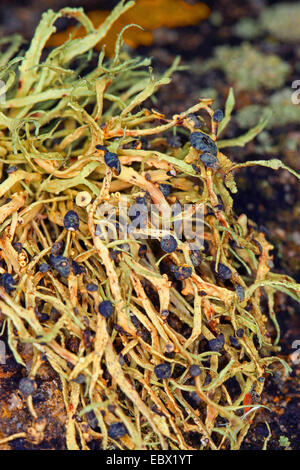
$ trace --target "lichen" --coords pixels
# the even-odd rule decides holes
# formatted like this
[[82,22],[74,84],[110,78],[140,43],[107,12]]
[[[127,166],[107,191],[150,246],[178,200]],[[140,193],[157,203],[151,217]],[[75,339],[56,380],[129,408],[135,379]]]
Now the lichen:
[[300,122],[300,106],[293,104],[291,100],[291,89],[285,88],[272,94],[269,99],[269,104],[264,105],[250,105],[243,108],[237,112],[236,118],[239,125],[243,130],[253,126],[264,113],[270,112],[270,118],[266,126],[267,129],[275,128],[277,127]]
[[279,40],[289,43],[297,43],[300,38],[300,3],[291,3],[287,2],[285,3],[277,4],[264,9],[261,14],[259,20],[262,28]]
[[297,43],[300,38],[300,7],[299,3],[294,3],[286,2],[263,8],[258,18],[244,18],[238,21],[234,28],[235,33],[236,35],[245,39],[253,39],[263,34],[268,34],[270,37],[275,38],[286,43]]
[[[235,215],[232,193],[238,193],[234,173],[247,166],[258,165],[275,170],[284,169],[300,180],[300,175],[277,159],[235,163],[221,151],[231,146],[244,146],[264,128],[266,121],[262,120],[243,135],[229,140],[219,138],[231,119],[235,95],[230,89],[222,122],[215,119],[211,99],[203,98],[185,111],[170,118],[145,105],[161,86],[168,84],[179,60],[160,78],[154,75],[148,58],[132,58],[122,51],[122,36],[118,38],[113,59],[105,60],[103,51],[96,55],[93,50],[100,39],[104,40],[111,26],[133,3],[121,2],[99,28],[95,29],[82,9],[65,8],[58,12],[49,11],[44,14],[25,55],[16,56],[14,46],[1,56],[3,63],[0,78],[5,82],[6,100],[0,104],[0,149],[1,153],[0,212],[0,296],[1,332],[6,328],[10,348],[17,362],[26,367],[33,386],[40,367],[46,361],[60,377],[66,415],[65,436],[67,449],[89,449],[90,440],[101,442],[101,448],[172,450],[239,448],[250,426],[254,414],[262,405],[252,402],[251,393],[258,400],[263,391],[264,379],[276,367],[283,366],[287,373],[290,369],[283,359],[274,355],[279,349],[280,328],[276,316],[276,292],[281,291],[300,302],[300,288],[291,277],[272,272],[272,246],[258,226],[245,215]],[[87,30],[86,37],[72,39],[47,53],[44,47],[55,30],[54,23],[62,16],[76,18]],[[192,242],[185,232],[181,238],[175,228],[179,213],[169,213],[175,203],[181,208],[190,207],[181,223],[194,227],[201,216],[196,210],[201,206],[204,222]],[[20,431],[16,437],[42,439],[47,420],[41,423],[30,394],[27,398],[28,410],[34,423],[30,429]],[[139,201],[143,225],[136,224],[132,213],[123,214],[121,204],[130,210]],[[116,225],[100,211],[106,203],[121,216]],[[32,344],[34,355],[29,361],[22,353],[21,344]],[[184,144],[169,145],[169,138],[182,133]],[[1,436],[0,445],[5,445],[17,435]],[[208,148],[214,152],[214,164],[204,155]],[[111,241],[106,227],[111,228],[117,236]],[[167,230],[161,227],[164,221],[175,223]],[[270,335],[269,321],[274,325],[275,336]],[[230,379],[236,379],[236,387],[230,390]],[[204,113],[201,130],[196,127]],[[125,221],[129,232],[121,233]],[[190,441],[196,432],[196,444]]]
[[279,57],[273,54],[263,54],[257,50],[248,43],[244,43],[240,46],[220,46],[215,49],[215,57],[207,62],[206,68],[219,68],[225,71],[227,79],[230,83],[235,85],[236,89],[241,90],[256,90],[262,87],[266,89],[276,89],[284,84],[290,72],[290,65],[284,61]]

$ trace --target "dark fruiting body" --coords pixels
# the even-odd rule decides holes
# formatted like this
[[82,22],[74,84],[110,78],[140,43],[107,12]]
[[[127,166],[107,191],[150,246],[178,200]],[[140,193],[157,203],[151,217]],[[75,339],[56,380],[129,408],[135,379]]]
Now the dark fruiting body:
[[219,334],[215,339],[208,341],[209,347],[211,351],[216,351],[218,352],[222,350],[224,346],[225,342],[225,339],[223,334]]
[[211,384],[212,379],[210,375],[208,374],[207,374],[204,381],[203,386],[205,386],[209,384],[210,382]]
[[145,211],[147,211],[147,201],[145,197],[138,196],[137,198],[136,196],[135,202],[138,206],[142,206],[143,207],[138,207],[138,209]]
[[2,286],[8,294],[9,293],[15,289],[15,282],[12,275],[8,273],[3,273],[0,278],[0,286]]
[[61,254],[64,248],[64,246],[63,242],[56,242],[52,245],[51,250],[51,255],[57,256],[57,255]]
[[92,429],[96,429],[98,426],[98,420],[93,410],[90,411],[85,414],[89,425]]
[[229,338],[231,346],[236,347],[234,348],[239,348],[241,347],[239,342],[235,337],[231,336],[229,336]]
[[144,216],[144,215],[147,216],[147,208],[146,201],[143,200],[143,198],[138,198],[141,199],[141,202],[136,202],[136,203],[129,207],[128,213],[129,217],[131,220],[135,220],[137,217]]
[[171,235],[167,235],[162,237],[160,245],[161,245],[162,250],[166,252],[166,253],[170,253],[175,251],[177,247],[177,243],[175,238]]
[[26,378],[22,378],[19,383],[19,389],[23,396],[27,396],[32,395],[36,387],[35,381],[31,379],[28,377],[24,377]]
[[169,316],[169,311],[167,310],[163,310],[161,313],[162,318],[165,319]]
[[208,152],[204,152],[200,157],[200,159],[205,166],[205,167],[210,168],[216,170],[220,168],[219,162],[215,156]]
[[159,184],[159,189],[162,193],[165,196],[163,197],[168,197],[171,191],[171,186],[167,184]]
[[148,221],[148,217],[147,213],[140,213],[142,214],[138,214],[134,219],[133,217],[132,222],[128,227],[128,233],[132,233],[136,231],[136,229],[141,229],[147,227]]
[[163,379],[172,377],[171,376],[171,368],[170,364],[167,363],[163,363],[156,366],[155,365],[154,372],[158,379]]
[[236,288],[236,292],[240,301],[243,301],[245,297],[245,294],[244,289],[241,285],[237,285]]
[[224,117],[223,111],[220,109],[218,109],[214,112],[213,117],[213,121],[218,123],[221,122]]
[[244,330],[241,328],[240,328],[236,330],[236,335],[238,338],[242,338],[244,335]]
[[181,140],[179,136],[170,135],[168,136],[167,137],[167,142],[169,147],[174,148],[180,148],[182,144]]
[[16,253],[21,253],[23,248],[23,247],[22,243],[18,242],[14,243],[12,245],[15,250],[16,251],[18,252]]
[[199,250],[192,250],[190,256],[190,258],[194,266],[199,266],[201,262],[201,255]]
[[107,166],[117,171],[117,174],[120,174],[121,170],[121,166],[118,155],[114,153],[107,151],[104,156],[104,159]]
[[221,263],[218,263],[217,271],[216,269],[216,265],[213,261],[212,266],[213,273],[219,278],[219,279],[223,281],[231,279],[232,275],[232,273],[230,269],[225,265]]
[[197,165],[193,164],[192,165],[192,166],[194,170],[196,173],[200,173],[200,169]]
[[194,364],[195,365],[191,365],[189,369],[190,374],[194,377],[196,377],[200,375],[201,374],[201,370],[199,366]]
[[51,317],[47,314],[42,312],[43,313],[40,313],[36,311],[35,314],[36,312],[38,319],[41,321],[39,322],[44,322],[48,320]]
[[7,173],[10,174],[16,172],[18,168],[16,165],[12,165],[11,167],[10,165],[7,169]]
[[84,375],[82,374],[78,374],[78,376],[72,380],[74,381],[74,382],[78,384],[82,384],[85,383],[86,380]]
[[121,422],[117,422],[112,424],[111,424],[108,430],[108,436],[113,439],[116,439],[124,436],[128,433],[126,428],[124,424]]
[[194,148],[203,152],[208,152],[215,156],[217,156],[218,149],[214,141],[207,135],[201,132],[195,132],[190,135],[190,142],[193,148]]
[[64,226],[67,230],[71,231],[75,231],[78,230],[79,226],[79,217],[77,213],[75,211],[71,210],[67,212],[64,217]]
[[84,266],[77,263],[76,261],[72,260],[72,268],[75,275],[85,274],[86,272],[86,270]]
[[96,149],[105,151],[106,153],[107,149],[105,146],[98,144],[96,145]]
[[99,312],[103,317],[108,318],[111,316],[112,316],[114,308],[113,307],[112,303],[109,301],[105,300],[100,303],[98,307]]
[[200,128],[202,127],[202,123],[201,122],[195,114],[190,113],[190,114],[187,115],[187,117],[191,122],[192,120],[192,122],[194,126],[194,128]]
[[144,257],[146,255],[147,251],[147,245],[142,245],[139,247],[138,256],[140,257]]
[[192,272],[192,268],[191,267],[177,266],[171,266],[171,273],[172,271],[174,275],[177,280],[183,280],[187,279],[191,276]]
[[50,268],[50,265],[46,263],[41,263],[39,267],[39,271],[42,273],[46,273]]
[[70,273],[70,261],[65,257],[60,255],[56,256],[50,255],[50,262],[53,267],[64,277],[67,277]]
[[86,289],[90,292],[94,292],[98,290],[98,286],[97,285],[92,283],[88,283],[86,286]]

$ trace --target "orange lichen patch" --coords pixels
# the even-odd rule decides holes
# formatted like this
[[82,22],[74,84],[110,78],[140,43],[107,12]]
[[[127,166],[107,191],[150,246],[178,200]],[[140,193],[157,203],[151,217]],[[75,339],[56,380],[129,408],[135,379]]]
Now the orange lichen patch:
[[[96,49],[100,50],[105,43],[106,55],[113,56],[116,39],[124,27],[129,24],[136,24],[142,27],[144,31],[136,27],[125,30],[123,37],[126,43],[135,49],[140,45],[148,46],[152,44],[153,40],[153,36],[152,31],[163,26],[170,28],[180,27],[192,25],[196,25],[209,16],[210,10],[208,6],[201,2],[194,5],[190,5],[183,0],[137,0],[133,8],[124,13],[111,28],[109,33],[103,42],[98,43]],[[74,38],[84,37],[85,33],[83,26],[76,29],[71,27],[62,32],[54,34],[49,40],[47,45],[52,47],[61,45],[71,37]],[[97,10],[86,13],[97,29],[106,18],[110,12],[106,11]]]

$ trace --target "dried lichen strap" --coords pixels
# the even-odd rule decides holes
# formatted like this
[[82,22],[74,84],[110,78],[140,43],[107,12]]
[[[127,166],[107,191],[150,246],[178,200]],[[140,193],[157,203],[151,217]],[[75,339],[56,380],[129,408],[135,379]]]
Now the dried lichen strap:
[[[131,304],[130,307],[131,312],[135,315],[142,324],[144,326],[147,328],[153,338],[158,335],[155,327],[147,316],[143,313],[133,304]],[[161,357],[158,349],[153,347],[152,349],[150,345],[143,344],[143,348],[149,346],[149,349],[150,347],[153,354],[153,355],[157,355],[157,357]],[[141,341],[143,339],[139,338],[140,342]],[[152,366],[148,366],[151,367],[152,370]]]
[[19,262],[18,255],[14,248],[12,246],[10,235],[9,237],[5,231],[0,238],[0,242],[1,256],[5,261],[7,265],[9,272],[12,268],[19,275],[21,271],[21,267]]
[[201,109],[207,108],[207,104],[211,104],[212,100],[200,100],[200,102],[187,110],[178,115],[174,115],[171,120],[166,124],[152,128],[133,130],[128,130],[124,131],[123,129],[118,130],[108,131],[105,137],[108,139],[114,137],[131,136],[135,137],[140,136],[150,135],[162,133],[169,129],[178,125],[182,125],[185,118],[190,114],[198,112]]
[[22,320],[16,313],[13,308],[8,305],[3,301],[0,301],[0,306],[1,312],[7,316],[12,322],[16,329],[24,338],[24,340],[28,339],[32,337],[28,331],[27,330]]
[[51,347],[54,352],[58,354],[64,359],[68,362],[74,365],[76,365],[78,361],[78,357],[73,353],[69,351],[57,343],[57,341],[53,340],[47,344],[49,345],[47,346]]
[[99,375],[103,373],[101,366],[101,361],[107,344],[108,338],[108,334],[107,330],[106,319],[100,315],[97,316],[96,334],[94,342],[93,365],[92,375],[89,388],[89,394],[92,400],[93,395],[93,391],[97,381]]
[[[209,194],[210,194],[211,199],[213,207],[218,205],[219,203],[218,198],[215,192],[213,186],[213,182],[212,171],[213,170],[209,169],[206,172],[206,182]],[[216,216],[220,223],[227,228],[229,228],[230,227],[225,217],[221,212],[217,211],[215,212]]]
[[104,264],[109,281],[112,294],[115,301],[115,307],[117,311],[117,316],[118,324],[126,331],[134,336],[136,335],[134,328],[129,324],[126,313],[125,308],[125,303],[122,298],[119,283],[118,277],[114,268],[113,263],[109,255],[109,251],[99,237],[95,235],[94,224],[93,220],[96,208],[102,200],[101,193],[95,200],[89,211],[88,216],[88,223],[89,229],[93,239],[94,245],[101,258],[103,264]]
[[[171,283],[168,279],[168,276],[165,274],[158,277],[156,271],[152,271],[149,269],[143,266],[141,271],[143,276],[151,282],[151,283],[156,289],[159,296],[160,306],[161,311],[168,309],[170,301],[170,291]],[[125,258],[127,263],[131,266],[135,268],[138,275],[140,269],[141,269],[139,264],[133,260],[132,261],[127,255]]]
[[69,375],[68,380],[72,380],[76,379],[78,375],[88,369],[89,366],[93,361],[95,355],[93,351],[84,357],[79,358],[76,365],[74,367]]
[[56,177],[61,179],[68,178],[73,178],[79,175],[82,169],[88,162],[93,161],[97,161],[100,159],[92,155],[88,156],[80,159],[80,158],[71,166],[65,170],[61,170],[57,169],[53,161],[49,160],[39,159],[34,159],[35,163],[48,173]]
[[205,425],[202,421],[200,417],[195,413],[195,411],[190,405],[182,396],[181,392],[177,392],[177,400],[180,402],[193,418],[194,421],[197,425],[199,429],[204,435],[210,444],[212,450],[217,450],[217,448],[212,439],[210,434],[207,430]]
[[27,195],[26,191],[22,193],[16,194],[13,195],[12,200],[0,207],[0,223],[3,223],[7,217],[8,217],[14,212],[19,211],[17,210],[24,206],[26,199]]
[[[83,38],[71,41],[71,42],[66,44],[64,51],[64,62],[68,63],[75,57],[86,52],[94,47],[103,38],[104,38],[114,22],[124,13],[134,5],[134,1],[129,1],[125,4],[121,1],[112,11],[101,25],[95,30]],[[63,16],[65,14],[72,16],[78,16],[73,14],[73,9],[69,8],[65,8],[61,10]],[[83,11],[79,9],[78,11],[83,15]]]
[[176,421],[172,416],[168,409],[164,404],[160,398],[155,394],[153,390],[149,384],[144,378],[140,377],[140,375],[136,374],[137,375],[132,375],[141,383],[142,383],[145,388],[147,392],[151,397],[153,401],[158,408],[160,410],[161,410],[168,419],[170,425],[174,431],[175,435],[179,437],[182,448],[183,449],[187,449],[188,447],[185,443],[182,435],[181,432],[176,423]]
[[257,238],[262,248],[262,252],[259,258],[259,261],[256,276],[256,282],[263,280],[269,272],[270,268],[268,264],[269,262],[272,258],[273,257],[269,255],[269,251],[270,251],[274,248],[271,244],[267,242],[263,233],[260,233],[258,237]]
[[76,424],[75,426],[76,411],[79,403],[80,389],[80,385],[71,381],[70,386],[70,395],[69,404],[67,408],[67,412],[66,435],[66,442],[68,450],[80,450],[80,449],[76,441]]
[[109,192],[113,174],[112,171],[112,169],[108,167],[106,170],[105,174],[101,188],[100,194],[99,196],[99,200],[104,201],[109,200]]
[[162,449],[167,450],[168,447],[164,439],[156,425],[149,410],[142,400],[132,384],[131,385],[125,376],[114,351],[110,338],[109,337],[105,351],[106,362],[108,370],[111,375],[116,381],[118,385],[124,394],[135,404],[142,414],[148,421],[155,433],[158,435]]
[[198,285],[200,289],[205,291],[207,294],[213,297],[218,297],[227,305],[232,305],[233,300],[235,296],[235,292],[225,288],[217,286],[211,283],[202,280],[199,275],[198,275],[194,273],[191,276],[192,280]]
[[2,445],[16,439],[20,439],[28,437],[26,436],[28,435],[24,432],[19,432],[21,433],[16,433],[9,436],[5,438],[0,439],[0,445]]
[[169,342],[169,338],[165,331],[164,326],[160,321],[158,317],[157,313],[154,308],[146,294],[140,281],[137,275],[132,271],[131,276],[133,285],[138,297],[141,301],[144,308],[151,321],[155,327],[157,331],[153,337],[152,336],[153,344],[154,348],[158,351],[160,350],[160,346],[159,335],[164,341]]
[[146,157],[146,162],[147,166],[157,168],[167,171],[172,170],[172,165],[166,161],[160,160],[160,161],[156,158],[155,152],[139,150],[126,150],[122,149],[122,155],[119,155],[120,162],[124,165],[127,165],[133,162],[143,162]]
[[28,322],[33,329],[37,335],[44,335],[44,330],[37,318],[34,311],[33,307],[28,308],[24,308],[20,305],[16,304],[14,300],[0,287],[0,297],[7,305],[13,309],[17,316]]
[[159,189],[151,182],[147,181],[145,177],[141,175],[132,168],[126,167],[123,166],[120,175],[118,175],[118,179],[131,183],[133,186],[137,186],[143,189],[149,193],[153,202],[154,202],[162,213],[165,210],[170,208],[167,202]]
[[191,335],[187,341],[186,342],[184,346],[186,349],[200,336],[201,332],[202,321],[201,304],[201,296],[199,296],[196,289],[195,288],[194,297],[194,308],[193,329]]
[[200,380],[200,376],[196,377],[195,376],[195,380],[196,390],[200,398],[209,405],[218,409],[219,414],[225,418],[229,420],[238,424],[240,424],[240,418],[234,415],[234,414],[227,410],[226,406],[222,406],[217,403],[216,403],[203,391]]
[[38,181],[41,179],[41,175],[37,173],[32,173],[22,170],[18,170],[8,176],[0,185],[0,197],[3,197],[14,185],[20,181],[26,180],[27,181]]

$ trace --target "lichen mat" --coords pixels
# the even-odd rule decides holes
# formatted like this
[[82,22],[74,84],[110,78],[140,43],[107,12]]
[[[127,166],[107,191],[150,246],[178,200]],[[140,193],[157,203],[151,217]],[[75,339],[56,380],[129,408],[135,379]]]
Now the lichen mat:
[[[147,58],[131,58],[122,49],[122,35],[118,39],[114,57],[106,61],[104,51],[97,54],[92,48],[105,36],[113,22],[134,3],[122,1],[99,28],[95,30],[81,9],[66,8],[58,12],[46,11],[25,55],[17,55],[22,41],[17,35],[1,41],[5,48],[0,57],[0,74],[6,99],[1,103],[0,127],[1,184],[0,231],[1,268],[0,287],[0,319],[16,361],[28,368],[28,406],[34,424],[17,435],[26,439],[34,436],[38,444],[48,426],[35,411],[30,390],[42,364],[46,361],[59,376],[65,407],[65,433],[67,449],[89,449],[90,439],[101,441],[102,449],[239,449],[255,414],[262,405],[248,399],[251,394],[259,400],[265,377],[276,367],[290,368],[283,360],[275,356],[280,333],[274,309],[274,297],[279,290],[299,301],[299,286],[290,277],[270,272],[272,246],[256,225],[244,215],[235,216],[231,193],[238,192],[232,171],[255,164],[289,171],[298,179],[297,173],[283,165],[280,160],[254,161],[236,164],[221,152],[224,147],[245,145],[265,126],[265,120],[243,135],[227,141],[218,139],[229,122],[234,103],[233,90],[229,93],[224,114],[212,110],[212,100],[202,99],[188,110],[170,119],[143,104],[163,85],[168,83],[178,61],[159,79],[154,77]],[[204,208],[204,228],[196,251],[185,238],[178,239],[174,230],[169,233],[177,243],[166,244],[164,232],[147,222],[147,226],[130,231],[127,238],[118,237],[113,241],[99,236],[97,231],[106,221],[97,210],[105,201],[116,207],[125,198],[131,204],[141,200],[146,210],[154,204],[160,219],[171,204],[191,204],[189,216],[192,224],[195,205],[202,204]],[[55,31],[54,22],[62,16],[75,18],[88,32],[84,38],[70,40],[44,54],[44,46]],[[31,365],[26,364],[21,351],[24,344],[32,345]],[[274,342],[269,331],[269,319],[274,324],[277,336]],[[137,237],[146,227],[151,237],[142,241]],[[1,436],[1,446],[17,437]],[[236,380],[236,387],[229,391],[228,380]],[[177,145],[179,133],[185,143]]]

